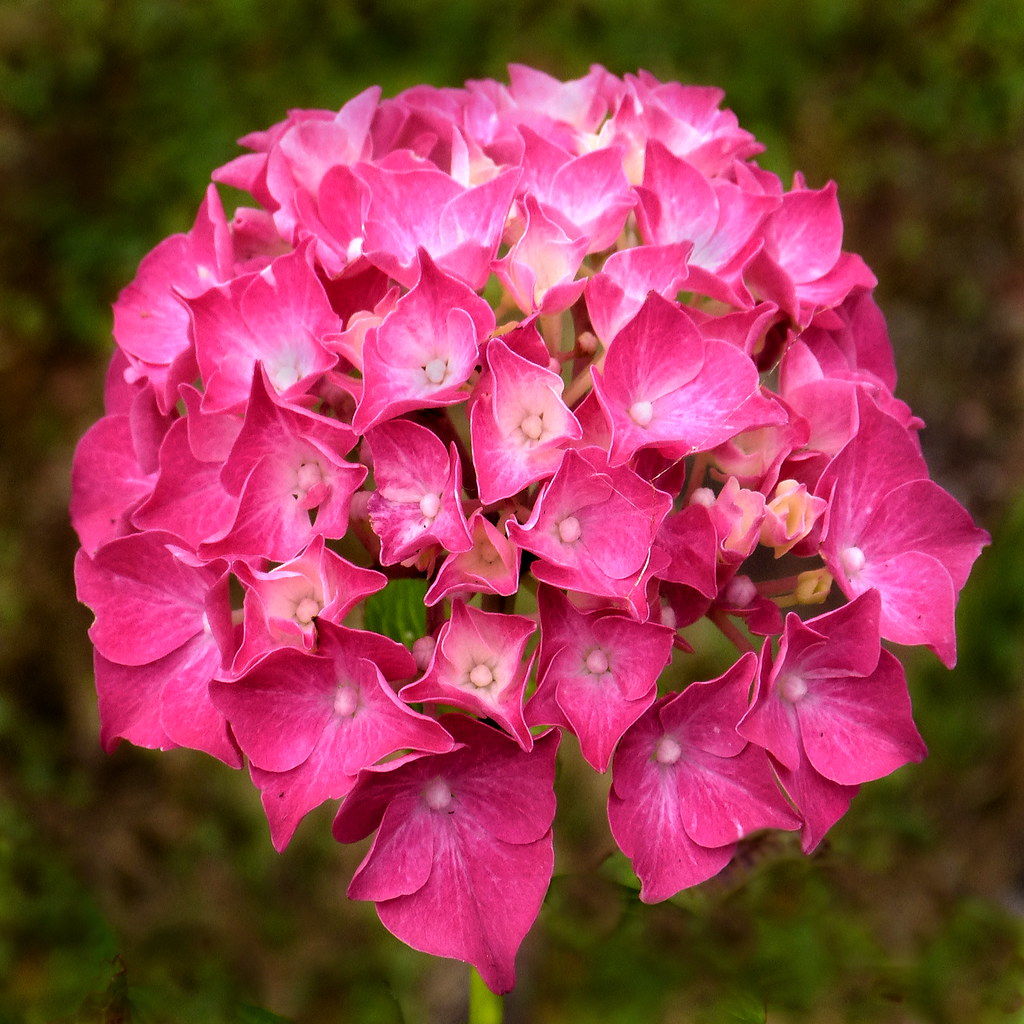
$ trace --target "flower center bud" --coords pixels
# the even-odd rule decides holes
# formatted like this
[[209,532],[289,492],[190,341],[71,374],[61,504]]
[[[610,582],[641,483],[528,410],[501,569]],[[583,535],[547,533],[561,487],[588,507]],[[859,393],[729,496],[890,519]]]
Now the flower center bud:
[[340,717],[350,717],[354,715],[358,707],[358,691],[351,685],[343,682],[338,688],[335,694],[333,705],[335,714]]
[[361,256],[363,248],[364,240],[361,236],[357,236],[351,239],[346,251],[346,259],[349,263],[353,262]]
[[423,798],[428,807],[436,811],[445,811],[449,809],[453,801],[453,795],[447,782],[441,778],[435,778],[428,783],[423,792]]
[[300,465],[296,474],[296,481],[292,495],[299,503],[302,508],[311,509],[316,507],[325,500],[328,494],[328,487],[324,480],[321,465],[317,462],[305,462]]
[[573,516],[567,516],[558,523],[557,529],[560,540],[564,543],[571,544],[578,540],[581,535],[581,527],[577,518]]
[[710,508],[714,506],[716,502],[716,497],[712,489],[705,487],[701,487],[694,490],[690,498],[690,505],[701,505],[705,507]]
[[667,765],[672,765],[678,762],[682,753],[682,748],[678,741],[668,735],[664,735],[658,741],[655,746],[654,755],[655,760],[660,764]]
[[318,615],[322,607],[319,601],[314,598],[306,597],[301,600],[296,606],[294,614],[294,619],[302,625],[310,625],[315,616]]
[[490,666],[480,663],[473,667],[469,675],[469,679],[472,684],[480,689],[491,685],[496,680]]
[[448,367],[447,361],[439,357],[431,360],[424,366],[425,375],[427,379],[431,384],[438,385],[444,381],[447,375]]
[[313,462],[311,463],[303,463],[299,468],[297,475],[297,488],[304,493],[317,484],[321,483],[323,479],[322,471],[318,463]]
[[653,415],[653,406],[651,402],[647,401],[637,401],[630,406],[629,410],[629,414],[632,420],[640,427],[647,427],[651,422]]
[[844,549],[840,555],[840,563],[847,576],[851,578],[857,575],[864,567],[866,559],[862,550],[859,547],[851,546]]
[[794,675],[787,675],[780,680],[779,687],[782,697],[791,703],[798,703],[806,694],[808,689],[806,683],[801,677]]
[[432,493],[426,493],[420,498],[419,507],[422,515],[428,520],[432,520],[436,518],[440,509],[440,499],[439,495]]
[[522,421],[520,425],[522,432],[527,439],[536,441],[540,439],[543,433],[544,427],[542,417],[536,414],[528,414]]
[[609,668],[609,664],[607,656],[603,650],[598,648],[591,651],[587,656],[585,660],[585,665],[588,672],[595,675],[600,675],[606,673]]
[[726,603],[738,608],[745,608],[757,597],[757,587],[748,576],[738,575],[731,580],[725,589],[725,597]]
[[425,636],[417,639],[413,644],[412,649],[412,653],[417,665],[421,672],[426,671],[431,661],[436,644],[436,639],[432,636]]

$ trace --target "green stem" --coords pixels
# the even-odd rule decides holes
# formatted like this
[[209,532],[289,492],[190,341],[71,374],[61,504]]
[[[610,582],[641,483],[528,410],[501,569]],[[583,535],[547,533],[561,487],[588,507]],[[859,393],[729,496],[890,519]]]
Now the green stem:
[[713,608],[707,616],[710,620],[734,645],[742,653],[750,652],[754,650],[753,646],[734,623],[730,620],[725,612],[719,608]]
[[475,968],[470,968],[469,1015],[467,1024],[502,1024],[503,1016],[503,998],[490,990]]

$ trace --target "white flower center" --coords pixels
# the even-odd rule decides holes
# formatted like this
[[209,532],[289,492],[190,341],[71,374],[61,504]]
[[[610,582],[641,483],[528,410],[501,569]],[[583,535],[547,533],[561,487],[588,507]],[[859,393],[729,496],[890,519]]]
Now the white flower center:
[[585,660],[585,665],[588,672],[594,675],[601,675],[607,672],[609,668],[609,662],[606,654],[602,649],[596,648],[589,653]]
[[844,549],[840,554],[840,563],[848,578],[852,578],[859,574],[865,565],[866,559],[862,550],[859,547],[851,546]]
[[658,741],[655,746],[654,755],[655,760],[660,764],[667,765],[671,765],[678,762],[682,753],[682,748],[678,741],[668,735],[664,735]]
[[434,520],[440,511],[440,496],[434,493],[426,493],[420,498],[419,506],[421,513],[426,520]]
[[358,690],[349,684],[343,683],[337,689],[334,699],[334,713],[340,717],[350,717],[354,715],[358,707]]
[[782,678],[779,683],[779,687],[782,697],[791,703],[797,703],[805,696],[808,690],[807,684],[801,677],[794,675],[787,675]]
[[487,664],[479,663],[473,667],[469,675],[469,679],[472,684],[480,689],[489,686],[495,681],[495,677],[491,668]]
[[564,543],[571,544],[577,541],[581,535],[581,527],[578,519],[574,516],[567,516],[558,523],[557,529],[560,540]]
[[423,792],[423,798],[428,807],[436,811],[445,811],[449,809],[453,801],[453,795],[447,782],[441,778],[435,778],[428,783]]
[[322,608],[321,603],[312,597],[307,597],[300,600],[295,609],[294,616],[295,621],[304,626],[311,624],[313,619],[318,615]]
[[647,401],[637,401],[630,406],[629,410],[629,414],[632,420],[640,427],[646,427],[650,424],[653,417],[653,406],[651,402]]
[[529,414],[521,421],[520,428],[523,434],[527,439],[535,441],[540,439],[544,430],[544,425],[542,417],[536,414]]
[[447,361],[439,357],[430,360],[423,368],[426,378],[429,383],[436,385],[442,384],[447,375],[448,369]]

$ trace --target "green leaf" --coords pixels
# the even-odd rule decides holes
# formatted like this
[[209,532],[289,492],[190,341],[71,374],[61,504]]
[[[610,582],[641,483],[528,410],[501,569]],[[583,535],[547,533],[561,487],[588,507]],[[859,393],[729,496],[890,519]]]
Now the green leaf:
[[231,1024],[293,1024],[289,1019],[252,1005],[245,1004],[237,1007],[234,1012]]
[[426,611],[424,600],[428,582],[423,579],[392,579],[384,589],[366,599],[365,612],[365,628],[385,635],[411,648],[415,640],[426,634]]

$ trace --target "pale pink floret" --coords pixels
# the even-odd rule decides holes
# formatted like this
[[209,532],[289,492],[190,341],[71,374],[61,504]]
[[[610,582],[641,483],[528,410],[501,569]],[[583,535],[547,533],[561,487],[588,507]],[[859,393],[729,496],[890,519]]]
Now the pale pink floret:
[[448,715],[439,720],[460,745],[451,753],[415,758],[362,773],[334,822],[334,836],[341,842],[356,842],[378,829],[372,845],[349,886],[348,897],[375,901],[382,924],[414,949],[471,962],[495,992],[508,992],[515,984],[515,955],[536,917],[548,887],[553,865],[552,824],[555,808],[553,785],[558,732],[547,732],[528,753],[499,731],[464,716]]
[[169,533],[143,532],[113,540],[90,557],[80,550],[74,569],[79,599],[94,610],[95,620],[89,634],[95,648],[102,742],[109,751],[120,737],[142,746],[185,746],[203,750],[236,767],[242,762],[222,716],[209,700],[208,682],[220,669],[232,643],[227,571],[223,561],[202,565],[180,548],[180,539]]
[[369,432],[366,439],[372,454],[376,490],[369,496],[368,511],[373,530],[381,539],[381,564],[389,565],[415,557],[428,546],[436,544],[450,552],[465,552],[473,545],[461,503],[461,464],[453,444],[448,451],[432,431],[409,420],[392,420],[379,425]]
[[965,509],[927,476],[927,468],[915,442],[902,425],[878,409],[867,396],[858,397],[859,432],[828,465],[815,491],[828,500],[827,524],[821,554],[840,587],[851,599],[874,587],[881,597],[880,627],[882,636],[898,643],[928,645],[949,667],[956,663],[955,618],[956,600],[980,551],[989,541],[988,533],[976,527]]
[[562,400],[563,382],[557,374],[515,353],[499,337],[489,342],[486,350],[487,392],[472,405],[471,432],[479,496],[486,505],[515,494],[534,481],[553,475],[561,461],[563,445],[568,441],[579,440],[583,434],[578,422]]
[[538,688],[526,708],[527,721],[532,725],[545,724],[566,725],[578,736],[583,757],[599,772],[606,771],[614,749],[624,731],[655,701],[658,677],[669,661],[672,647],[672,631],[661,624],[639,622],[623,615],[578,611],[560,591],[542,585],[538,595],[542,639],[538,672]]
[[745,741],[734,728],[746,707],[748,690],[756,670],[756,658],[748,653],[723,675],[713,681],[692,683],[680,694],[670,694],[660,700],[623,736],[615,756],[607,811],[613,835],[641,880],[640,899],[651,904],[718,874],[732,858],[738,840],[761,828],[793,829],[799,825],[775,783],[765,751]]
[[304,393],[315,378],[334,366],[338,357],[322,344],[326,335],[340,331],[342,327],[312,267],[305,247],[280,257],[258,275],[244,275],[186,302],[192,317],[198,363],[205,387],[203,407],[206,412],[241,409],[247,399],[255,365],[262,364],[275,391],[289,399]]
[[717,495],[704,487],[695,492],[692,500],[706,505],[718,538],[720,557],[729,563],[738,564],[749,556],[758,542],[765,515],[765,497],[761,492],[741,487],[735,477],[730,477]]
[[340,798],[354,786],[358,771],[401,749],[444,752],[452,748],[451,736],[435,721],[411,710],[398,699],[389,681],[407,678],[416,670],[412,658],[404,647],[375,633],[343,628],[325,620],[318,623],[318,646],[315,654],[291,646],[273,651],[237,680],[212,682],[211,698],[231,723],[232,732],[250,762],[254,780],[261,789],[275,847],[280,850],[287,844],[300,818],[324,800]]
[[441,628],[429,667],[420,679],[403,688],[400,695],[408,702],[440,703],[464,709],[492,719],[508,731],[525,750],[530,750],[533,740],[523,716],[524,691],[533,660],[525,658],[525,648],[537,625],[525,616],[481,611],[457,599],[452,604],[452,617]]
[[520,553],[518,547],[510,541],[500,529],[485,518],[482,511],[478,509],[470,517],[468,525],[473,544],[469,550],[450,554],[442,564],[424,599],[427,606],[432,607],[444,598],[473,593],[495,594],[508,597],[518,592]]
[[780,557],[790,551],[813,530],[827,506],[825,500],[809,493],[805,484],[788,479],[779,482],[770,501],[765,505],[765,514],[760,533],[760,542],[775,549],[775,557]]
[[675,304],[652,292],[636,316],[618,333],[609,348],[602,372],[593,371],[595,393],[612,430],[610,461],[621,465],[643,448],[654,447],[668,456],[676,458],[715,447],[743,430],[780,421],[784,415],[777,405],[761,395],[758,374],[750,359],[730,343],[705,339],[691,319]]
[[528,194],[522,202],[522,214],[525,224],[522,232],[505,257],[495,263],[493,269],[513,300],[524,313],[539,312],[545,315],[552,315],[568,309],[582,295],[586,280],[576,280],[576,274],[587,252],[587,239],[574,231],[570,233],[557,221],[551,218],[534,197]]
[[494,315],[489,305],[463,283],[441,271],[426,253],[422,252],[419,280],[377,327],[368,330],[363,347],[363,393],[352,424],[362,434],[376,424],[415,409],[445,406],[464,401],[468,392],[463,387],[479,362],[479,344],[494,327]]
[[[782,784],[800,790],[790,793],[805,820],[804,848],[813,848],[849,802],[852,787],[889,774],[907,762],[922,760],[927,751],[912,721],[910,700],[902,667],[895,657],[880,647],[878,630],[881,604],[877,591],[871,590],[839,609],[803,622],[791,613],[787,619],[777,658],[772,659],[768,641],[762,650],[759,680],[752,704],[739,726],[740,734],[768,750],[785,771]],[[822,778],[808,779],[809,772]]]

